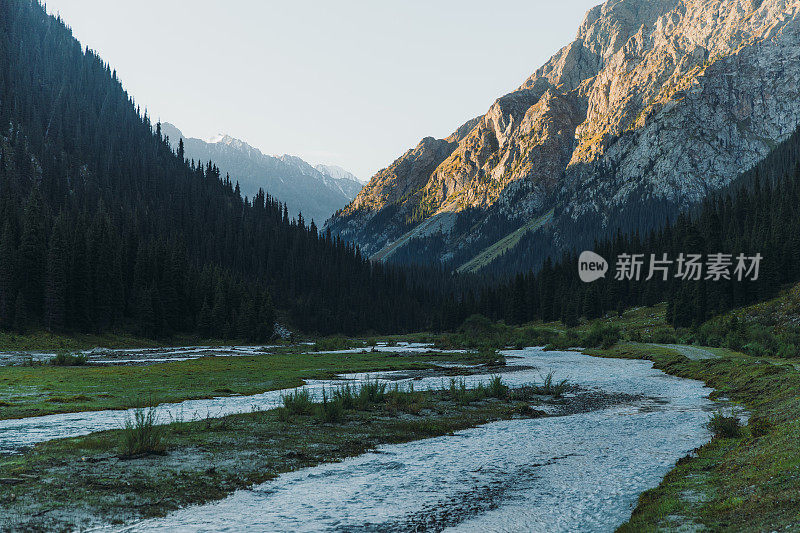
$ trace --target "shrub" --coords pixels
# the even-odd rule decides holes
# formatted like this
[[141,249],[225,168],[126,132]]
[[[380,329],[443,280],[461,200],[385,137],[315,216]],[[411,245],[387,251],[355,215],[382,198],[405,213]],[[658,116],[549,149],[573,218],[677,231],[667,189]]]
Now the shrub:
[[451,378],[449,390],[451,398],[460,404],[464,405],[470,403],[476,396],[470,392],[466,385],[466,381],[462,378],[461,379]]
[[759,342],[750,342],[742,347],[742,351],[747,354],[752,356],[759,357],[763,357],[768,355],[767,349]]
[[725,416],[720,413],[715,413],[706,425],[715,437],[726,438],[738,438],[741,434],[741,424],[738,418],[734,416]]
[[581,343],[580,337],[574,329],[570,329],[563,335],[558,335],[552,339],[550,343],[545,346],[545,350],[565,350],[579,346]]
[[525,326],[516,331],[512,344],[518,349],[533,346],[544,346],[555,342],[560,336],[557,332],[547,329],[530,326]]
[[601,324],[596,322],[591,328],[589,332],[585,333],[581,338],[580,342],[583,347],[590,348],[600,348],[607,349],[611,347],[615,344],[620,341],[621,337],[619,329],[615,327]]
[[122,434],[123,455],[128,457],[146,454],[162,454],[166,450],[163,442],[164,434],[164,427],[159,425],[156,407],[152,407],[135,409],[132,417],[127,414]]
[[744,337],[740,333],[731,331],[725,337],[723,341],[723,347],[736,351],[741,351],[745,341]]
[[676,335],[672,332],[661,330],[653,333],[649,338],[649,342],[659,344],[673,344],[677,343]]
[[50,364],[57,366],[81,366],[86,364],[88,360],[88,356],[84,354],[72,354],[65,352],[59,352],[56,356],[50,359]]
[[781,358],[797,358],[800,353],[796,344],[786,344],[782,343],[779,348],[776,355]]
[[415,392],[413,382],[408,385],[408,390],[403,390],[399,384],[395,384],[386,394],[386,403],[389,408],[399,410],[406,412],[417,413],[421,410],[425,399],[423,394]]
[[492,349],[502,348],[514,344],[515,329],[505,324],[493,322],[489,319],[481,315],[472,315],[464,321],[457,333],[444,334],[435,339],[434,346],[439,349],[465,348],[470,349]]

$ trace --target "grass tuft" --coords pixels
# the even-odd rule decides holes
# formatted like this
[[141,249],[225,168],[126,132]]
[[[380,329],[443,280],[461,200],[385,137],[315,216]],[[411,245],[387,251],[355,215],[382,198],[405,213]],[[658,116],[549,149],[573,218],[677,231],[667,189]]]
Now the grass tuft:
[[564,379],[558,382],[555,381],[554,376],[555,373],[551,370],[544,379],[543,384],[539,389],[541,394],[553,396],[557,398],[561,397],[569,387],[569,383],[568,379]]
[[132,417],[127,415],[121,436],[122,440],[123,456],[130,457],[149,454],[163,454],[165,450],[164,439],[164,427],[160,426],[156,407],[135,409]]
[[509,387],[503,383],[501,376],[492,376],[487,389],[487,394],[489,397],[501,399],[507,397],[509,391]]
[[316,415],[318,419],[323,422],[330,423],[338,421],[342,418],[344,410],[341,400],[335,397],[335,394],[330,397],[324,387],[322,393],[322,402],[317,407],[317,411]]
[[281,396],[283,407],[285,412],[291,415],[311,415],[314,411],[314,403],[308,390],[304,388],[300,388]]

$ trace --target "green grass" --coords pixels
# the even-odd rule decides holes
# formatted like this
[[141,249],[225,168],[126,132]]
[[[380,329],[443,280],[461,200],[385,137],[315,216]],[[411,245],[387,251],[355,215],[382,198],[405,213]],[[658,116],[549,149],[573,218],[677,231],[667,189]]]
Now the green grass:
[[323,354],[299,354],[294,351],[249,357],[206,357],[188,361],[172,362],[146,366],[85,366],[65,367],[48,365],[0,367],[0,415],[2,419],[91,410],[120,409],[137,406],[237,394],[250,395],[277,389],[301,386],[304,379],[328,379],[340,373],[432,368],[437,361],[474,361],[477,356],[473,354],[422,355],[400,356],[390,353]]
[[480,252],[473,258],[456,269],[460,273],[473,273],[478,271],[489,264],[495,259],[516,247],[524,235],[531,231],[535,231],[550,221],[553,215],[553,209],[544,215],[530,221],[518,229],[512,232]]

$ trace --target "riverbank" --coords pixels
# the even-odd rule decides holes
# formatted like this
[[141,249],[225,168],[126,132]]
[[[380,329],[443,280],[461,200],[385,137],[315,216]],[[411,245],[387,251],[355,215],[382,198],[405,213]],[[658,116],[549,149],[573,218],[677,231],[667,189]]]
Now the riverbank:
[[495,388],[468,389],[463,395],[459,388],[443,392],[393,392],[391,388],[368,403],[342,410],[332,422],[321,407],[302,413],[284,408],[192,422],[178,422],[163,426],[162,447],[154,453],[125,456],[125,430],[121,429],[40,444],[21,456],[6,457],[0,464],[0,521],[3,530],[40,531],[81,529],[104,524],[119,524],[153,516],[161,516],[180,507],[217,500],[233,492],[274,478],[282,473],[361,454],[382,444],[397,443],[438,436],[499,420],[546,416],[532,406],[550,400],[565,409],[576,409],[572,402],[536,396],[535,391],[511,394],[498,384]]
[[712,398],[726,397],[744,406],[750,414],[750,422],[734,439],[718,436],[679,462],[658,487],[642,494],[629,522],[619,528],[619,532],[633,532],[704,528],[711,531],[796,531],[800,526],[800,374],[792,362],[752,357],[722,348],[707,349],[718,357],[691,360],[672,348],[634,343],[621,343],[609,349],[586,350],[587,354],[604,357],[646,359],[654,362],[655,367],[675,376],[700,380],[715,389]]

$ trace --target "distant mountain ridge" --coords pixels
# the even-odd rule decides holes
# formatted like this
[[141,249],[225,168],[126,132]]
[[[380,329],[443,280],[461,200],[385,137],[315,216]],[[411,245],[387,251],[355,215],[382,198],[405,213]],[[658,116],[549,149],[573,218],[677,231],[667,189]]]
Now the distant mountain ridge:
[[792,133],[800,120],[800,8],[798,0],[609,0],[589,10],[574,39],[513,92],[498,99],[485,115],[467,122],[446,139],[426,138],[372,178],[355,200],[327,224],[334,233],[359,245],[370,257],[401,262],[439,262],[468,271],[486,267],[513,272],[540,265],[545,258],[586,245],[619,229],[644,231],[662,225],[666,219],[723,187],[762,159]]
[[162,123],[162,133],[168,137],[173,148],[177,148],[180,138],[184,140],[185,157],[203,162],[213,160],[223,174],[230,174],[232,181],[238,181],[243,195],[253,198],[260,188],[278,200],[285,203],[293,218],[300,212],[307,221],[314,220],[320,228],[328,218],[351,201],[363,187],[354,175],[339,167],[322,165],[312,166],[299,157],[289,155],[277,156],[267,155],[243,141],[226,134],[221,134],[207,140],[187,137],[176,127],[169,123]]

